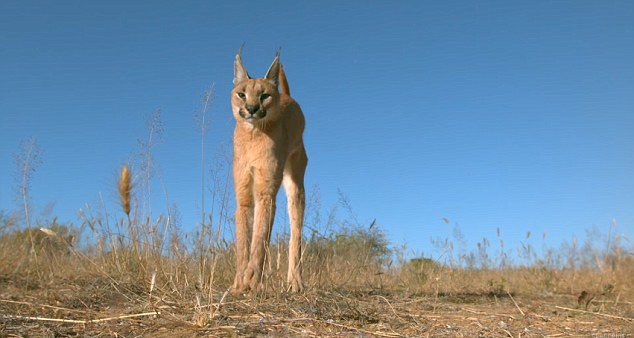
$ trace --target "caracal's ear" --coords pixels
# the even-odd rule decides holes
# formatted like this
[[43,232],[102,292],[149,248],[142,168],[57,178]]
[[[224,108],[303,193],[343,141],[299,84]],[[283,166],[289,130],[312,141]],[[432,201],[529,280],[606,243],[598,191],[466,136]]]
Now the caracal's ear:
[[279,60],[281,49],[280,47],[277,52],[275,57],[265,76],[265,79],[271,82],[277,87],[279,82],[279,75],[280,65]]
[[234,78],[233,82],[235,86],[237,84],[241,81],[250,78],[246,70],[243,65],[241,58],[241,52],[244,45],[245,44],[243,44],[238,51],[235,58],[234,67]]

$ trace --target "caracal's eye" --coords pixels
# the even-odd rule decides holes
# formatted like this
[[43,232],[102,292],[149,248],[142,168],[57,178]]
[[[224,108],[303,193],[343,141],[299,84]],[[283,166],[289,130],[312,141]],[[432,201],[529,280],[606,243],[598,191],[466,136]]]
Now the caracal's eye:
[[242,92],[238,92],[237,94],[240,99],[244,100],[246,99],[246,95]]
[[264,93],[260,95],[260,101],[263,101],[267,99],[272,95]]

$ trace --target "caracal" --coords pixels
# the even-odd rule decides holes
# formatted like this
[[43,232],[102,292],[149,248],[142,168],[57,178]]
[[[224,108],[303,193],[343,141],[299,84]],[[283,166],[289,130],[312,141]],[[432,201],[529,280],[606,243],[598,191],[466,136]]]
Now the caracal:
[[[231,93],[232,110],[235,119],[233,165],[234,185],[237,205],[235,217],[236,227],[236,250],[237,258],[236,273],[232,289],[235,294],[250,290],[261,290],[265,255],[267,254],[276,207],[276,195],[282,182],[285,189],[291,228],[290,233],[287,280],[289,289],[295,292],[301,291],[303,287],[301,276],[301,246],[304,208],[305,204],[304,177],[308,159],[304,147],[302,136],[305,124],[303,113],[298,103],[291,97],[283,68],[279,61],[279,50],[264,78],[251,78],[242,64],[241,47],[236,56],[234,66],[234,87]],[[251,227],[252,232],[249,249],[248,233]]]

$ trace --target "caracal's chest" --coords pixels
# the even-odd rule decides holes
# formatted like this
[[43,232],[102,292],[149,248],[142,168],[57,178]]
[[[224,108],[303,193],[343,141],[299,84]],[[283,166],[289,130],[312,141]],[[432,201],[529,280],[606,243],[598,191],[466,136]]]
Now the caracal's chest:
[[281,127],[272,128],[266,132],[260,130],[255,128],[248,128],[244,126],[236,126],[236,130],[234,136],[234,155],[235,165],[238,165],[249,168],[276,171],[283,168],[287,153],[287,142],[285,142],[286,135]]

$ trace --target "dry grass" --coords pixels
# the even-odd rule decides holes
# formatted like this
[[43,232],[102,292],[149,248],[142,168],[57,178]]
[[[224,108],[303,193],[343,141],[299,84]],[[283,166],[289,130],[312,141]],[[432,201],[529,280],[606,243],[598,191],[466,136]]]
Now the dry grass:
[[302,294],[291,294],[280,291],[235,298],[226,295],[220,289],[213,302],[197,303],[195,289],[176,292],[160,292],[148,298],[148,289],[131,282],[114,284],[107,278],[94,277],[87,280],[57,280],[52,285],[20,285],[18,281],[4,281],[2,291],[0,328],[2,335],[65,336],[105,335],[136,336],[260,336],[357,336],[361,335],[394,337],[401,336],[510,336],[515,337],[588,335],[630,333],[634,323],[626,317],[632,315],[632,303],[618,300],[616,296],[600,298],[589,310],[576,309],[576,297],[572,295],[537,295],[529,293],[515,293],[516,307],[509,296],[484,293],[427,294],[398,291],[358,289],[332,290],[312,289]]
[[[591,335],[632,334],[634,313],[634,260],[618,244],[608,253],[593,252],[595,265],[587,264],[581,255],[561,266],[549,265],[538,259],[528,266],[466,267],[457,257],[454,266],[424,259],[389,264],[395,253],[386,251],[386,243],[377,225],[371,229],[344,227],[325,235],[314,231],[305,239],[305,276],[307,291],[300,294],[287,293],[285,284],[286,238],[280,234],[268,251],[266,292],[235,297],[226,292],[232,280],[234,259],[232,243],[226,242],[219,230],[205,229],[192,244],[178,243],[178,238],[170,238],[170,245],[162,245],[167,219],[161,216],[151,224],[136,224],[138,216],[118,220],[111,234],[105,220],[84,214],[91,245],[69,244],[76,232],[64,225],[52,224],[44,230],[6,230],[1,238],[0,257],[4,263],[0,268],[0,336],[77,336],[96,335],[117,336],[377,336],[388,337],[409,336],[554,337],[574,335]],[[36,244],[39,260],[32,259],[30,237]]]
[[[308,198],[302,258],[306,291],[299,294],[289,293],[285,284],[288,234],[280,233],[275,237],[267,253],[264,292],[233,296],[227,292],[235,271],[235,255],[231,232],[233,221],[227,166],[220,165],[213,172],[209,218],[189,234],[179,230],[178,212],[166,197],[165,213],[153,218],[146,195],[135,199],[132,171],[128,166],[122,167],[116,188],[120,193],[121,211],[109,215],[104,202],[97,210],[87,206],[80,210],[81,225],[61,224],[55,220],[38,220],[38,229],[25,227],[17,213],[0,213],[0,336],[140,336],[163,337],[194,336],[341,336],[548,337],[581,336],[608,337],[631,337],[634,332],[634,258],[631,245],[611,226],[606,238],[599,242],[596,235],[579,248],[575,240],[557,250],[544,249],[538,254],[529,243],[529,232],[517,257],[511,257],[500,240],[500,251],[490,256],[490,243],[486,238],[472,251],[454,251],[454,241],[462,242],[458,231],[455,239],[433,241],[442,252],[442,262],[425,258],[407,259],[406,248],[392,248],[378,225],[362,226],[350,211],[348,219],[340,219],[333,210],[322,220],[318,193]],[[141,170],[142,195],[150,191],[150,155],[142,156],[146,170]],[[350,203],[342,194],[338,207],[351,211]],[[285,229],[284,219],[278,219],[276,227]]]

